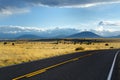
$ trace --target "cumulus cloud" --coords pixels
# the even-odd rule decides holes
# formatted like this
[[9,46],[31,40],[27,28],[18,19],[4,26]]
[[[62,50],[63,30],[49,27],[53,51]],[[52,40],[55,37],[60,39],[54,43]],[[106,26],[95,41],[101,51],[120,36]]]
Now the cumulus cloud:
[[[20,26],[6,25],[2,25],[4,26],[0,26],[0,32],[3,33],[16,33],[29,32],[39,32],[37,33],[41,32],[45,32],[49,33],[50,31],[50,33],[54,31],[57,32],[63,32],[61,33],[68,31],[68,32],[75,31],[73,32],[80,31],[78,29],[74,28],[70,28],[58,27],[54,27],[46,28],[48,27],[42,28],[44,27],[40,28],[42,27],[26,27]],[[64,32],[64,30],[65,30],[65,31]]]
[[[59,27],[55,28],[47,28],[33,27],[29,27],[15,26],[9,25],[11,26],[0,26],[0,33],[9,34],[13,34],[11,35],[16,34],[14,35],[23,34],[33,34],[45,36],[50,36],[65,35],[70,35],[84,31],[86,30],[81,30],[78,28],[79,29],[75,28],[63,28]],[[113,35],[111,36],[119,35],[120,33],[120,31],[118,30],[110,29],[106,29],[102,27],[98,27],[100,28],[92,29],[87,30],[93,32],[94,32],[100,35],[105,36],[110,36]]]
[[[119,35],[120,29],[117,27],[120,27],[120,21],[100,21],[97,26],[95,30],[95,32],[96,32],[102,35],[103,36],[108,36],[115,35],[113,36],[118,35]],[[114,35],[114,33],[115,33],[115,34]]]
[[47,7],[45,6],[50,7],[60,7],[64,8],[62,7],[67,8],[84,8],[94,6],[105,4],[107,4],[120,3],[120,0],[0,0],[0,13],[3,14],[10,15],[16,13],[24,13],[29,12],[29,9],[27,7],[38,6]]
[[9,25],[11,26],[0,26],[0,32],[3,33],[14,33],[27,32],[39,32],[47,30],[42,28],[36,27],[25,27],[19,26],[15,26]]
[[79,30],[72,28],[59,28],[61,27],[57,28],[59,27],[55,28],[47,28],[33,27],[29,27],[15,26],[0,26],[0,34],[6,35],[10,36],[9,35],[13,36],[16,35],[17,36],[27,34],[31,34],[41,36],[52,37],[64,35],[63,36],[71,35],[79,32]]
[[116,26],[120,27],[120,21],[100,21],[98,25],[103,26]]

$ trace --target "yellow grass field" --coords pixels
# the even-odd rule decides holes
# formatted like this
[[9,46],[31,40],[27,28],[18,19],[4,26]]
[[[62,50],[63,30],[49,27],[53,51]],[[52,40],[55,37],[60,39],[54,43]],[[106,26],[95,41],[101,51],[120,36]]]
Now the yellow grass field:
[[3,43],[5,42],[0,42],[0,67],[16,64],[20,63],[27,62],[35,60],[37,60],[50,57],[62,55],[67,54],[69,54],[77,51],[74,49],[81,47],[85,50],[80,50],[78,51],[93,50],[105,49],[116,48],[120,48],[120,42],[108,42],[109,45],[107,46],[104,45],[107,43],[96,43],[88,45],[86,44],[65,44],[61,43],[57,44],[53,44],[49,42],[30,42],[20,43],[22,44],[15,43],[15,45],[12,45],[12,42],[10,42],[4,45]]

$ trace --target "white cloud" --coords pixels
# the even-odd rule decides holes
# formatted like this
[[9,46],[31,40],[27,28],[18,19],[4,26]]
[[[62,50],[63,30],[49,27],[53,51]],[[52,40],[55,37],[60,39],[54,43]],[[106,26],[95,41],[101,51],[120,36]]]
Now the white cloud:
[[120,29],[119,30],[120,25],[120,21],[113,21],[107,20],[105,21],[100,21],[97,26],[95,30],[99,32],[108,31],[110,32],[119,31]]
[[37,27],[25,27],[19,26],[15,26],[9,25],[11,26],[0,26],[0,32],[5,33],[14,33],[27,32],[37,32],[46,31],[46,29]]
[[103,36],[111,36],[120,35],[120,31],[115,29],[109,28],[106,29],[105,27],[101,26],[100,26],[95,29],[90,29],[84,30],[86,29],[82,30],[80,28],[76,29],[78,28],[69,28],[59,27],[55,28],[57,27],[53,28],[48,28],[34,27],[29,27],[15,26],[9,25],[11,26],[0,26],[0,33],[9,34],[20,34],[18,33],[23,34],[27,34],[25,33],[31,34],[35,34],[45,36],[43,35],[49,36],[47,35],[51,36],[65,34],[63,35],[68,35],[81,32],[82,31],[91,31]]
[[27,13],[31,11],[27,8],[23,8],[11,7],[5,7],[7,8],[3,8],[0,10],[0,14],[3,15],[11,15],[16,14]]
[[103,26],[99,26],[101,27],[97,27],[95,30],[100,32],[103,31],[104,31],[104,30]]
[[97,26],[94,30],[95,32],[103,36],[113,36],[120,35],[120,32],[119,34],[120,30],[119,28],[120,26],[120,21],[114,21],[110,20],[112,21],[108,20],[103,20],[105,21],[100,21]]

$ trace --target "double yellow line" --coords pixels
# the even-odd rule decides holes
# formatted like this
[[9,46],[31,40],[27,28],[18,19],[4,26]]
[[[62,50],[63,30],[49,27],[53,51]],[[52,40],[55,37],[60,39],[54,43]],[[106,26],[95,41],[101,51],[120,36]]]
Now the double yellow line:
[[87,57],[92,55],[94,54],[88,54],[75,58],[62,62],[48,67],[42,69],[29,73],[22,76],[17,77],[11,80],[19,80],[23,78],[27,78],[40,74],[45,72],[50,69],[54,68],[67,63],[79,60],[79,59]]

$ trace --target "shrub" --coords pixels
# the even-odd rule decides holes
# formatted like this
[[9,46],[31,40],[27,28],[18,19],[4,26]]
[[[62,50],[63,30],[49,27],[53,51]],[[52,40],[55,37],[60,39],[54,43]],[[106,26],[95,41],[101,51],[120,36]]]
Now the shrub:
[[87,45],[91,45],[93,43],[89,42],[87,43],[85,44]]
[[105,46],[109,46],[108,42],[107,44],[106,42]]
[[84,48],[83,47],[79,47],[75,49],[75,51],[84,50]]
[[8,43],[6,42],[2,43],[5,45]]
[[115,47],[110,47],[110,49],[113,49]]
[[12,43],[13,46],[16,44]]

